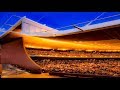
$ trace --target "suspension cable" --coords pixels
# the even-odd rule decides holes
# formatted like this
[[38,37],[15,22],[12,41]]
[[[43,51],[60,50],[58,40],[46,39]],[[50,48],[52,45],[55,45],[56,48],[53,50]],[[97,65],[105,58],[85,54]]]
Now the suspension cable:
[[[90,20],[88,21],[79,23],[70,25],[68,26],[63,27],[59,28],[55,28],[58,29],[59,29],[72,26],[81,24],[93,21],[94,20]],[[109,17],[99,18],[100,19],[97,18],[96,20],[100,20],[113,17],[118,16],[120,15],[120,14],[116,14],[118,15],[107,16]],[[0,30],[0,32],[7,32],[4,30]],[[16,31],[12,31],[10,32],[14,32]]]
[[38,22],[44,18],[46,16],[42,16],[37,22]]
[[94,22],[95,21],[100,17],[106,13],[107,12],[104,12],[98,16],[94,19],[92,20],[86,25],[84,26],[87,26]]
[[11,15],[4,23],[0,28],[2,28],[5,24],[6,23],[13,17]]
[[9,25],[10,24],[5,24],[14,16],[19,18],[23,18],[22,17],[14,15],[11,15],[4,23],[0,28],[1,28],[5,25]]
[[[78,25],[91,22],[93,20],[89,20],[87,21],[78,23],[69,25],[67,26],[65,26],[58,28],[55,29],[60,29],[73,26],[76,25]],[[120,14],[118,14],[110,16],[97,19],[96,18],[96,22],[97,20],[101,20],[113,17],[118,16],[120,16]]]
[[[101,16],[105,13],[107,12],[104,12],[98,16],[94,19],[92,20],[87,24],[84,26],[88,26],[95,21]],[[85,31],[83,30],[77,26],[74,25],[74,27],[82,31]]]

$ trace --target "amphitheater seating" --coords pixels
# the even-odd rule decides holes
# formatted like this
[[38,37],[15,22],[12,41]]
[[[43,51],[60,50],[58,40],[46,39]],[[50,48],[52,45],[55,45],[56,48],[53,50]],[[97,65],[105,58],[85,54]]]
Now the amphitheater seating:
[[55,59],[57,60],[46,59],[40,60],[42,59],[38,59],[34,60],[41,68],[43,70],[46,72],[52,73],[50,72],[59,73],[67,73],[65,74],[69,73],[72,74],[87,75],[91,75],[95,76],[93,75],[100,76],[109,76],[120,77],[120,61],[119,59],[115,60],[117,59],[98,59],[100,60],[92,59],[88,59],[80,60],[82,59],[76,60],[59,60]]
[[115,51],[117,52],[100,51],[80,51],[72,50],[74,51],[67,50],[61,51],[63,50],[53,50],[49,49],[51,50],[41,49],[27,49],[27,51],[29,55],[35,55],[44,56],[48,57],[46,56],[59,57],[73,57],[88,58],[120,58],[120,52]]

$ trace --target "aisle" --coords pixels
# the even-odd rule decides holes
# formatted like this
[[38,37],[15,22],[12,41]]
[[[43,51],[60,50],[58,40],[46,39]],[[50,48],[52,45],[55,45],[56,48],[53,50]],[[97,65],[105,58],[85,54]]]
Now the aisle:
[[48,75],[50,74],[48,73],[36,74],[24,73],[25,74],[14,75],[2,76],[0,77],[3,78],[61,78],[61,77]]

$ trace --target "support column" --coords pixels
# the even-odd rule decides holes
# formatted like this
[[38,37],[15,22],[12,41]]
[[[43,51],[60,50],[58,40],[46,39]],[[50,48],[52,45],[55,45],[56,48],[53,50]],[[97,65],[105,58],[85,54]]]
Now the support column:
[[27,70],[28,70],[33,73],[41,73],[41,69],[40,69],[39,65],[38,65],[31,59],[27,53],[23,43],[23,39],[22,38],[18,38],[18,39],[13,40],[9,42],[2,44],[1,55],[1,63],[4,64],[11,64],[16,65]]

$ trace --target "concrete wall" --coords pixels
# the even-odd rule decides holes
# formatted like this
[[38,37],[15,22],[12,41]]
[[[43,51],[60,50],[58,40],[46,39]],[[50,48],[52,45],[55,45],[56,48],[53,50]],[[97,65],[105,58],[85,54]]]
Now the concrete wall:
[[39,65],[38,65],[33,61],[32,60],[27,54],[24,47],[22,38],[20,38],[13,40],[13,41],[2,44],[1,55],[1,63],[4,64],[11,64],[18,65],[18,66],[30,71],[33,73],[41,73],[41,69],[40,69]]

